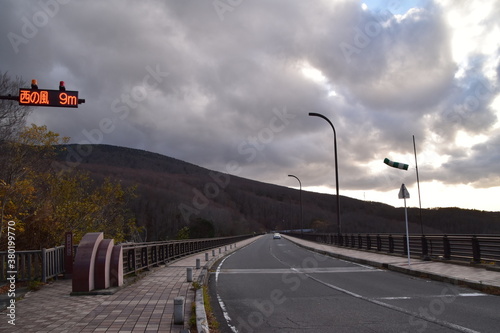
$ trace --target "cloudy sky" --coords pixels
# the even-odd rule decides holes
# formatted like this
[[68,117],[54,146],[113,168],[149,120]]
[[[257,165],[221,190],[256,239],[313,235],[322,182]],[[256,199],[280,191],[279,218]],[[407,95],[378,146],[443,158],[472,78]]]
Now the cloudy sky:
[[[57,89],[60,79],[87,101],[77,109],[36,108],[28,120],[72,138],[73,143],[102,143],[142,149],[163,154],[208,168],[283,186],[298,187],[298,182],[286,175],[293,174],[300,178],[304,189],[325,192],[335,192],[333,130],[323,118],[307,116],[310,111],[329,117],[337,134],[340,194],[370,201],[380,201],[395,206],[404,205],[396,196],[402,183],[406,183],[410,193],[409,206],[419,206],[412,135],[415,136],[423,207],[460,207],[494,211],[500,211],[500,2],[493,0],[452,1],[344,0],[303,1],[281,0],[148,0],[88,0],[0,0],[0,69],[28,80],[37,79],[40,88]],[[411,165],[408,171],[391,168],[382,162],[386,158]]]

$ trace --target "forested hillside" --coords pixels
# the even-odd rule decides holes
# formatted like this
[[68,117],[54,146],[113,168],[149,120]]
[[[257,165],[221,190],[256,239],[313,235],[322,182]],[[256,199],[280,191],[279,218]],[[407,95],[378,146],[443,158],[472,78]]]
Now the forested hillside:
[[[298,190],[250,180],[213,171],[162,155],[139,150],[105,145],[81,146],[68,145],[59,155],[59,162],[65,168],[76,168],[89,171],[92,177],[101,181],[107,177],[120,181],[123,186],[137,186],[136,197],[130,204],[139,225],[145,227],[139,237],[145,241],[172,239],[180,235],[184,237],[217,236],[281,229],[300,228],[300,210]],[[352,233],[399,233],[404,232],[404,209],[375,202],[368,202],[341,196],[342,231]],[[422,217],[425,233],[500,233],[500,212],[486,212],[453,208],[423,209]],[[303,191],[303,227],[324,231],[336,231],[336,213],[335,196]],[[412,233],[420,233],[420,217],[418,208],[409,208],[410,229]]]

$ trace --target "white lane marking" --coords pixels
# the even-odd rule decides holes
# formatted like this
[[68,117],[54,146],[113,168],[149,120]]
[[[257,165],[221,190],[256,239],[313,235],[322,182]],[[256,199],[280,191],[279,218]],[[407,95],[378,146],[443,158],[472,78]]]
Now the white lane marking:
[[[216,292],[217,298],[219,305],[221,308],[224,317],[228,326],[234,333],[238,333],[236,326],[231,325],[231,319],[228,313],[227,309],[218,292]],[[221,271],[221,267],[225,260],[229,258],[234,252],[233,253],[229,255],[221,261],[216,270],[215,277],[215,282],[216,286],[217,286],[219,275]]]
[[465,333],[481,333],[479,332],[459,325],[435,318],[430,318],[418,313],[414,312],[376,300],[355,293],[347,290],[325,282],[313,277],[308,275],[309,278],[315,281],[328,287],[359,299],[385,307],[392,310],[398,311],[405,314],[433,323]]
[[292,267],[292,268],[260,269],[222,269],[217,273],[226,274],[282,274],[295,273],[299,274],[312,273],[316,274],[329,273],[353,273],[374,272],[378,272],[382,270],[371,268],[369,269],[357,267],[328,267],[308,268]]
[[439,294],[441,295],[427,295],[411,296],[389,297],[378,297],[373,299],[384,300],[403,300],[412,299],[433,298],[439,298],[460,297],[475,297],[486,296],[490,296],[490,295],[482,293],[462,293],[458,294],[446,295]]
[[458,296],[467,297],[486,296],[492,296],[488,294],[478,293],[460,293],[462,294],[458,294]]

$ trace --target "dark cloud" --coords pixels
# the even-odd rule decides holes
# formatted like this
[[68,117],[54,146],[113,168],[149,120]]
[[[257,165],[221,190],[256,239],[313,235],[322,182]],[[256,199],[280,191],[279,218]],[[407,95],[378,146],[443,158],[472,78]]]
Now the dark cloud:
[[[472,184],[479,187],[500,186],[496,164],[498,157],[498,111],[491,105],[498,94],[498,73],[494,77],[486,69],[499,54],[471,53],[466,63],[456,63],[452,53],[454,31],[447,18],[448,10],[462,10],[452,3],[436,4],[430,1],[403,14],[391,12],[391,7],[365,11],[357,1],[292,2],[283,0],[234,2],[223,9],[214,7],[215,2],[177,1],[73,1],[53,0],[34,4],[29,1],[4,2],[0,17],[0,69],[28,79],[37,78],[41,87],[55,89],[60,79],[66,81],[68,89],[78,90],[86,102],[76,110],[37,108],[30,119],[72,138],[73,142],[95,141],[153,151],[222,171],[233,161],[241,166],[241,176],[286,185],[288,173],[300,173],[308,186],[333,185],[333,137],[331,129],[324,120],[308,116],[308,112],[319,112],[330,118],[337,129],[339,163],[343,188],[354,190],[383,190],[395,180],[379,169],[370,167],[390,153],[411,163],[412,135],[416,135],[424,153],[448,156],[447,162],[435,170],[430,161],[422,161],[427,166],[426,179],[453,184]],[[457,132],[472,134],[491,133],[484,143],[465,149],[454,142]],[[480,25],[485,31],[498,25],[498,6],[493,3],[492,10]],[[306,66],[320,70],[324,78],[308,79],[302,71]],[[113,130],[102,131],[102,123],[110,120]],[[58,4],[48,9],[43,3]],[[498,59],[493,68],[498,72]]]

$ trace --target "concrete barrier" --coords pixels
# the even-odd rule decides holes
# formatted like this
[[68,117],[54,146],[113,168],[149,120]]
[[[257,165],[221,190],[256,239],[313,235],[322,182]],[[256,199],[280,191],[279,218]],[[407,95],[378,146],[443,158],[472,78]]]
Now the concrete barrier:
[[95,269],[95,260],[98,247],[103,238],[103,233],[87,233],[80,242],[75,259],[73,270],[72,288],[73,292],[87,292],[95,289],[95,277],[94,273]]

